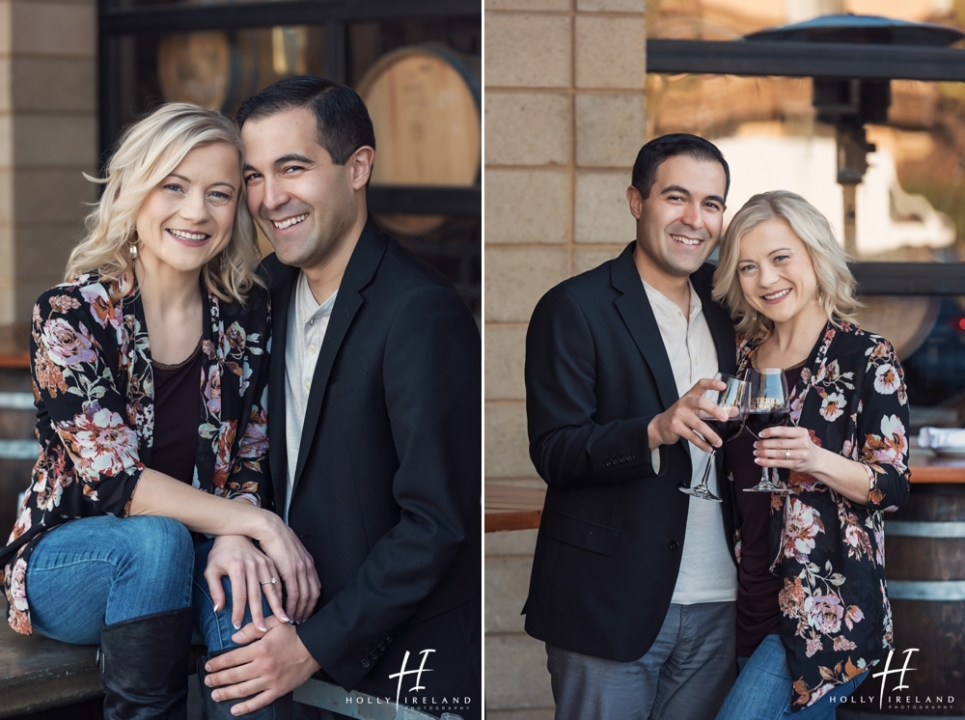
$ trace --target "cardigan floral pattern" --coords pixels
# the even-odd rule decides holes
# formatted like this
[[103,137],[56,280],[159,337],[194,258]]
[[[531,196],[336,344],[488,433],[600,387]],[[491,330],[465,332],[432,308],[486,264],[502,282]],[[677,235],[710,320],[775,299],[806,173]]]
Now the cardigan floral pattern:
[[[13,629],[26,635],[32,632],[26,588],[27,569],[31,552],[46,531],[73,519],[107,514],[126,517],[141,472],[150,465],[154,425],[154,386],[148,334],[137,284],[129,274],[114,282],[102,282],[95,274],[88,274],[44,292],[33,309],[31,328],[31,367],[37,416],[36,433],[41,450],[6,548],[0,549],[0,577],[9,604],[8,621]],[[192,486],[228,499],[241,498],[261,507],[267,482],[267,356],[270,340],[268,293],[255,286],[244,306],[220,301],[215,295],[203,291],[202,375],[199,379],[198,441]]]
[[[793,710],[809,706],[833,689],[877,663],[885,650],[893,648],[892,617],[885,580],[883,511],[898,509],[909,497],[908,441],[909,409],[902,369],[891,345],[884,339],[845,322],[839,329],[828,323],[791,393],[791,422],[807,429],[814,444],[863,464],[869,478],[869,504],[854,503],[809,475],[781,470],[780,474],[791,490],[787,495],[772,494],[770,523],[771,571],[784,581],[779,597],[782,639],[793,683]],[[738,348],[738,374],[750,367],[759,342],[742,339]]]

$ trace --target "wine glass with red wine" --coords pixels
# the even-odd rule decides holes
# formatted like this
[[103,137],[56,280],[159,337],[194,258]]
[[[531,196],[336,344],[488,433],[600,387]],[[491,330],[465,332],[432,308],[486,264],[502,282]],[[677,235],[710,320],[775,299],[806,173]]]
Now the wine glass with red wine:
[[[755,438],[760,439],[760,433],[766,428],[785,425],[789,422],[790,413],[788,388],[784,371],[779,368],[765,368],[759,371],[752,368],[748,373],[749,393],[746,426]],[[762,479],[756,486],[743,489],[747,492],[770,492],[781,493],[788,492],[787,488],[776,484],[769,479],[768,468],[762,468]],[[777,472],[774,468],[773,475],[776,479]]]
[[[698,411],[698,417],[717,433],[723,443],[734,439],[742,432],[746,415],[748,390],[747,383],[733,376],[717,372],[715,379],[724,382],[726,386],[724,390],[710,390],[704,393],[704,397],[727,411],[727,420],[722,420],[717,416],[709,416]],[[684,486],[679,487],[680,491],[698,498],[719,502],[723,500],[714,494],[707,485],[711,470],[714,466],[717,448],[712,448],[702,479],[696,487]]]

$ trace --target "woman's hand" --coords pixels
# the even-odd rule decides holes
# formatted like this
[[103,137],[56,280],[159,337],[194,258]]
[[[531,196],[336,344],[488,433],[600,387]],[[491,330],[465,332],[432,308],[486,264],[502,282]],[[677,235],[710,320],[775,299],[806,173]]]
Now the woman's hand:
[[868,504],[870,490],[872,486],[871,472],[868,466],[824,449],[814,443],[807,428],[778,426],[765,429],[761,434],[762,439],[754,443],[755,462],[762,467],[785,468],[791,471],[810,476],[852,501],[861,505]]
[[237,535],[221,535],[216,538],[209,554],[204,574],[216,611],[225,607],[225,596],[221,578],[228,575],[232,591],[232,624],[237,630],[242,625],[246,602],[250,609],[253,624],[262,630],[266,629],[262,603],[262,594],[268,602],[274,615],[283,620],[289,620],[282,606],[281,584],[264,582],[277,577],[276,565],[269,556],[257,549],[249,538]]
[[257,534],[256,538],[263,552],[274,561],[287,596],[285,607],[288,617],[298,623],[307,619],[314,609],[320,594],[320,583],[312,557],[304,547],[295,534],[277,515],[265,510],[266,530]]
[[818,468],[818,455],[823,451],[811,441],[810,432],[804,427],[775,426],[766,429],[760,433],[761,439],[754,443],[755,462],[762,467],[784,468],[803,474],[813,474]]
[[[279,516],[270,511],[255,507],[247,501],[227,500],[199,490],[154,470],[144,469],[131,501],[130,514],[171,517],[185,524],[190,530],[217,536],[244,536],[258,541],[262,552],[274,563],[275,571],[258,578],[259,582],[275,577],[282,580],[287,597],[284,609],[278,618],[287,613],[288,618],[300,622],[308,618],[314,608],[320,594],[320,584],[312,558],[295,535]],[[273,611],[279,613],[273,604]]]

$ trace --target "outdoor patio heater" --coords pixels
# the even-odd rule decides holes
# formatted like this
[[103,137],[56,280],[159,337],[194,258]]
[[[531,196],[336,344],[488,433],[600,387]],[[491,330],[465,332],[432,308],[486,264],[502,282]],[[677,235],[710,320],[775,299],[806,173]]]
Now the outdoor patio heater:
[[[850,258],[857,259],[856,232],[856,189],[868,167],[867,154],[875,150],[875,146],[867,142],[865,124],[886,122],[891,99],[890,79],[828,78],[815,75],[813,79],[812,103],[817,113],[817,120],[836,127],[837,182],[843,187],[844,211],[844,247]],[[837,14],[820,17],[804,22],[768,29],[747,35],[744,39],[751,42],[831,43],[861,45],[947,46],[965,38],[965,34],[955,28],[927,23],[916,23],[875,16]]]

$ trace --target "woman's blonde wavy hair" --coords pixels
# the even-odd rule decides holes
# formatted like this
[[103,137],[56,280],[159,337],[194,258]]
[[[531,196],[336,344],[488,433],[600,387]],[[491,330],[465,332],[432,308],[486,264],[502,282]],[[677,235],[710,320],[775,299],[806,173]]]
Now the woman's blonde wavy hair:
[[735,332],[753,339],[765,339],[773,329],[773,322],[755,311],[745,299],[738,277],[738,264],[742,237],[759,225],[770,220],[784,220],[807,247],[817,277],[818,301],[832,323],[839,328],[841,322],[855,322],[855,314],[862,305],[855,297],[856,282],[848,266],[846,253],[836,239],[831,225],[821,212],[799,195],[788,191],[779,190],[758,194],[749,199],[733,218],[720,244],[718,266],[714,276],[713,298],[726,304],[735,323]]
[[[242,141],[235,125],[220,113],[187,103],[171,103],[162,106],[129,127],[122,135],[107,168],[104,180],[84,175],[89,180],[106,186],[100,200],[86,219],[87,237],[71,252],[65,275],[67,281],[89,272],[97,272],[103,280],[114,281],[133,269],[128,243],[136,237],[135,221],[139,210],[151,191],[170,175],[193,149],[221,142],[227,143],[237,150],[241,169],[244,156]],[[227,246],[201,269],[206,288],[222,300],[244,303],[248,291],[254,283],[263,284],[253,271],[260,256],[253,223],[246,206],[243,182],[239,190],[232,236]]]

